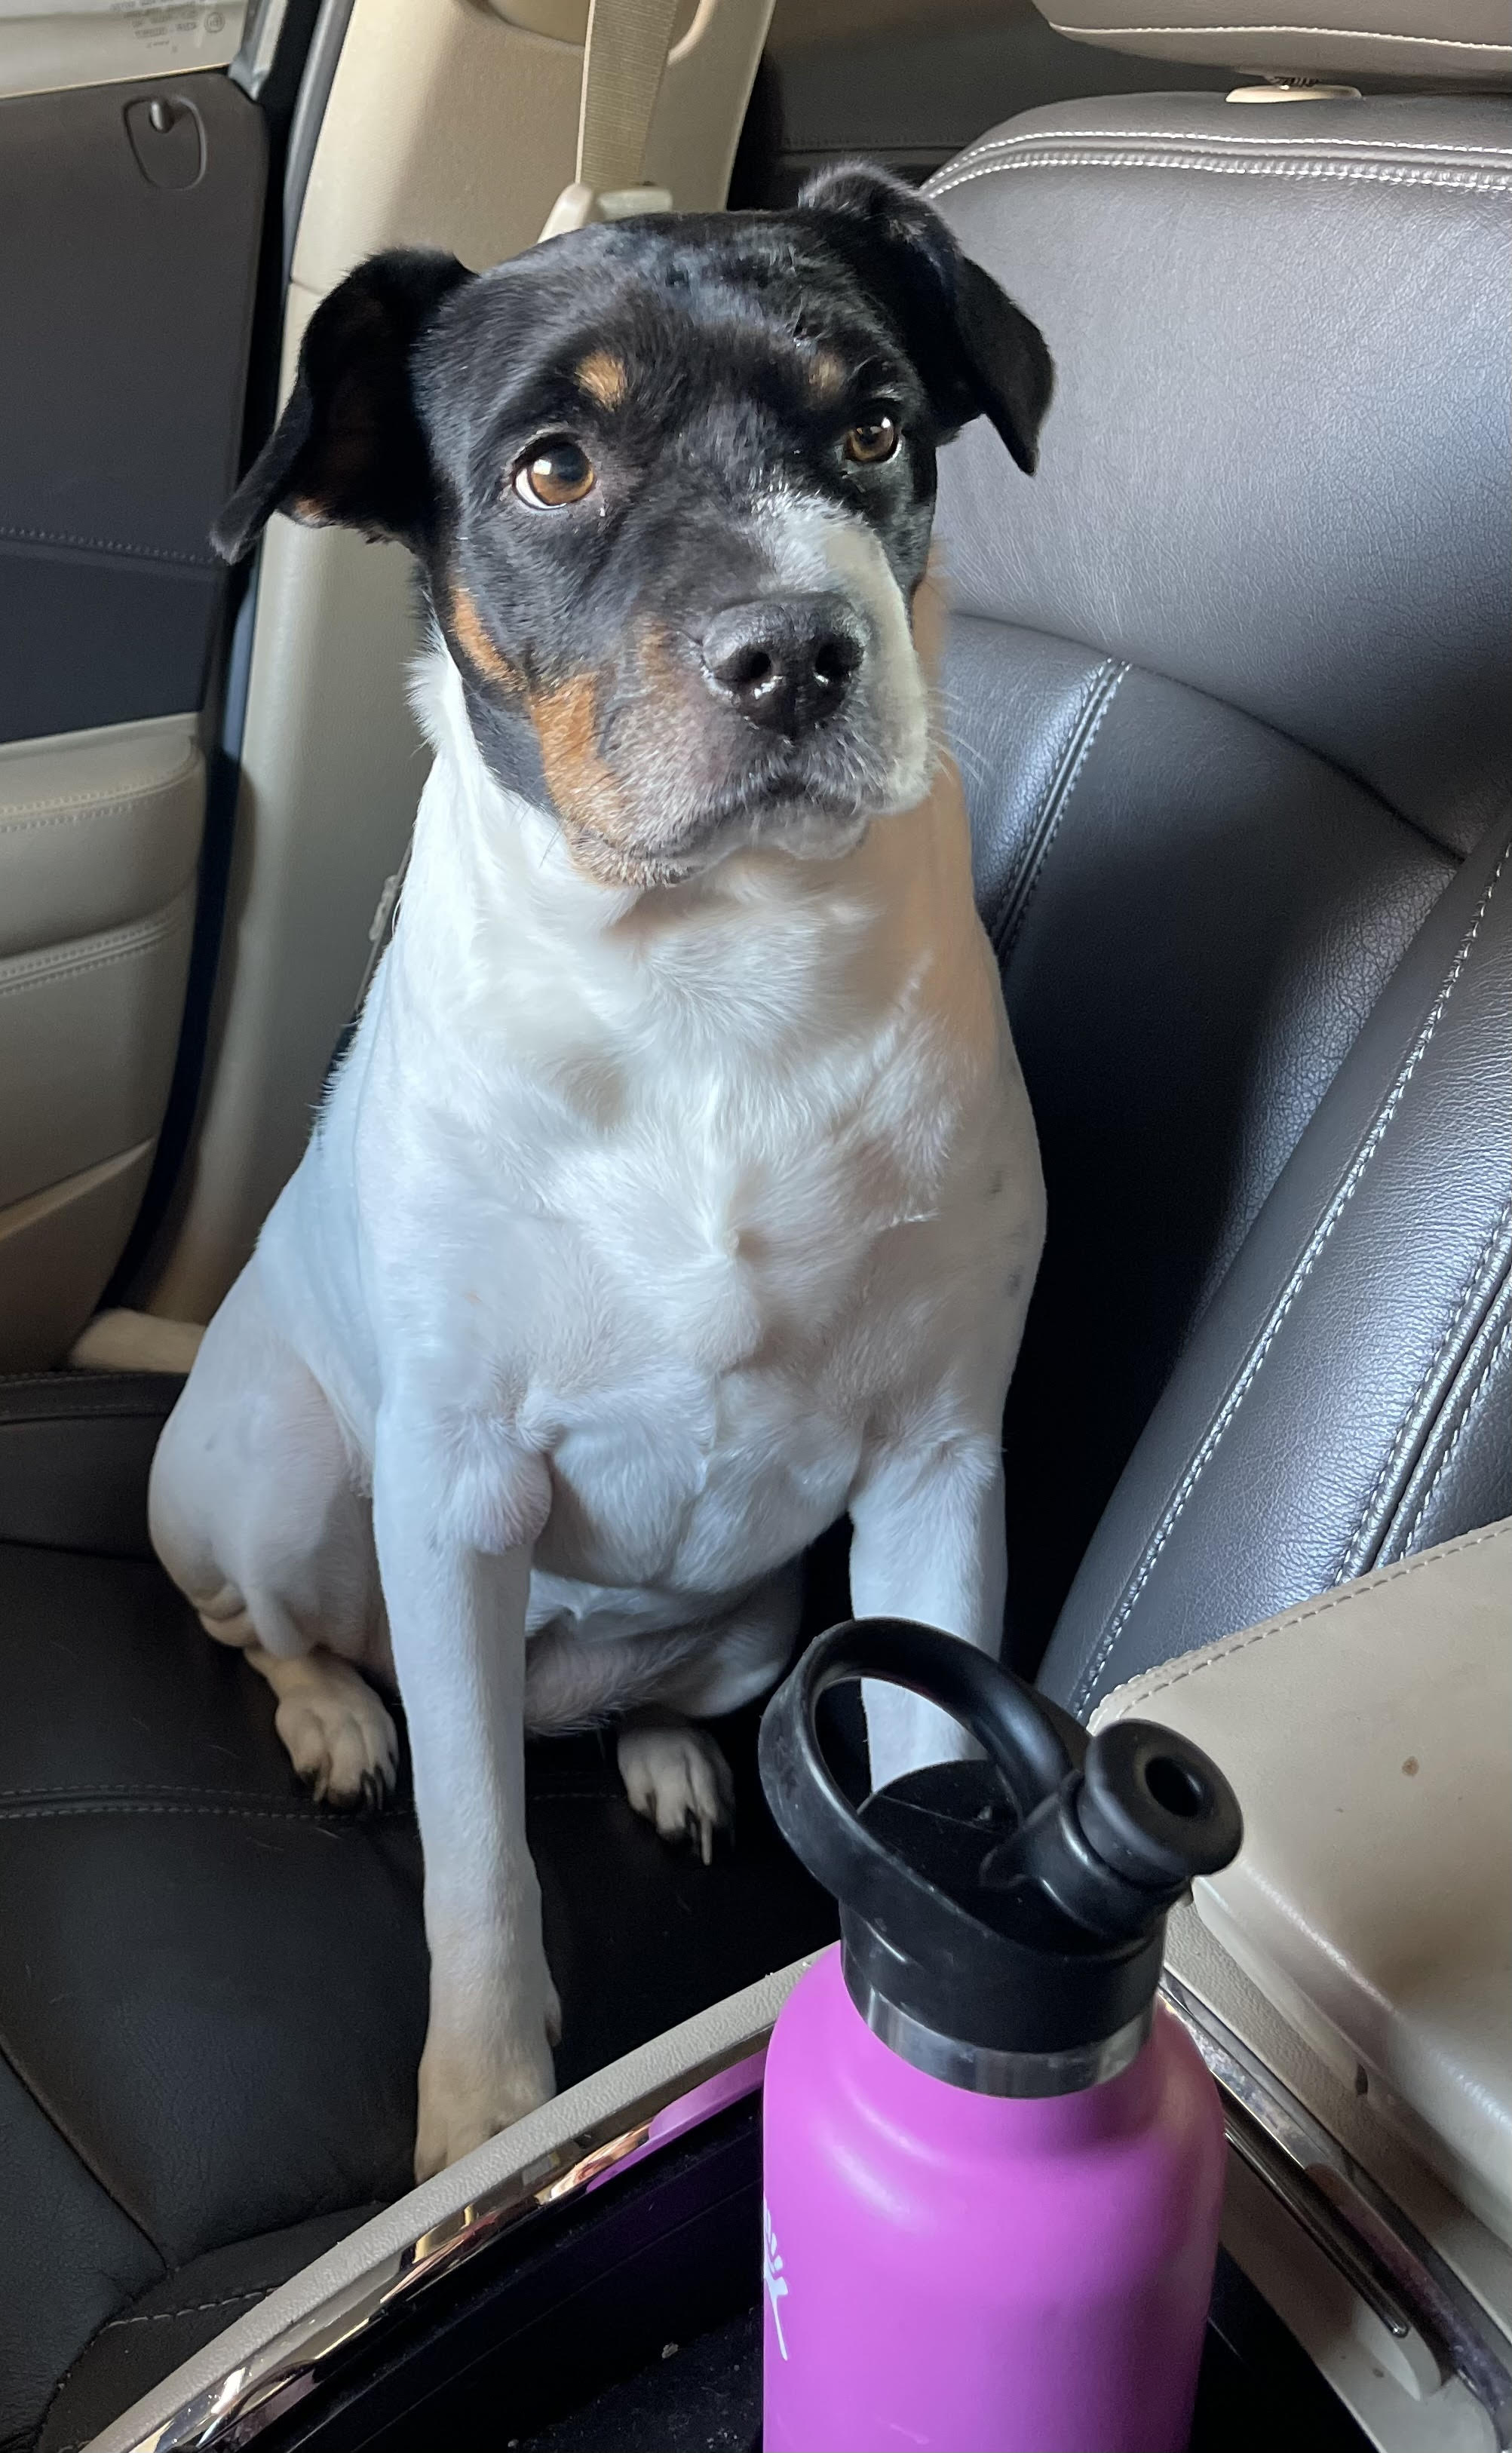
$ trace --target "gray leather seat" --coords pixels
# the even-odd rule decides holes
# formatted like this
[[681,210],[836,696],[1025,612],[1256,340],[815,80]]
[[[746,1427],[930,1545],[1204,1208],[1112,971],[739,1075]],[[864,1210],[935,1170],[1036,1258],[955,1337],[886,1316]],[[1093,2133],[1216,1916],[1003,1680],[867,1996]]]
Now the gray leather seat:
[[1043,1137],[1051,1208],[1047,1253],[1007,1418],[1013,1656],[1079,1710],[1132,1672],[1512,1507],[1509,1140],[1512,1033],[1512,721],[1505,268],[1512,176],[1512,106],[1500,97],[1385,97],[1249,108],[1214,96],[1125,97],[1033,112],[985,137],[932,185],[962,242],[1043,326],[1061,370],[1036,480],[1024,483],[982,427],[945,456],[940,516],[960,608],[947,678],[976,838],[979,884]]

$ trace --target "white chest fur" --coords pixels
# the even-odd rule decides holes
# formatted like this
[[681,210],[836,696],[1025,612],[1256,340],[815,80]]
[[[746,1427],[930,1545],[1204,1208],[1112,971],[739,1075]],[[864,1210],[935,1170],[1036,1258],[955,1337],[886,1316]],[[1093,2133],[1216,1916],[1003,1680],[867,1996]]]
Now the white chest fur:
[[427,707],[439,755],[424,797],[400,930],[288,1207],[303,1269],[317,1246],[342,1335],[319,1340],[344,1383],[331,1390],[359,1445],[399,1378],[457,1424],[485,1426],[549,1465],[552,1499],[536,1559],[555,1576],[707,1596],[766,1572],[842,1513],[864,1449],[933,1408],[943,1438],[1006,1377],[998,1323],[1014,1341],[1039,1229],[1038,1159],[989,950],[975,914],[959,789],[936,789],[918,809],[876,822],[859,848],[833,862],[744,851],[685,887],[638,900],[580,879],[546,819],[492,783],[473,747],[453,668],[438,657]]

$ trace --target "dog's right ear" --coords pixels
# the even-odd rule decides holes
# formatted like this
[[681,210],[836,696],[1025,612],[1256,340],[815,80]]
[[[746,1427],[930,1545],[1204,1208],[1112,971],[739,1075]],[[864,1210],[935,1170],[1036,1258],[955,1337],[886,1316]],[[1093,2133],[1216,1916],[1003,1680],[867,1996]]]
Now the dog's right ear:
[[370,535],[414,543],[426,525],[432,490],[429,458],[411,387],[412,349],[446,296],[473,276],[453,257],[436,250],[398,249],[374,256],[348,275],[319,306],[303,339],[295,383],[277,427],[211,530],[213,548],[229,563],[248,552],[274,510],[286,510],[305,524],[349,524]]
[[864,163],[841,164],[811,177],[798,196],[798,209],[821,215],[830,243],[839,247],[896,319],[936,405],[947,438],[977,414],[987,414],[1020,469],[1032,475],[1037,465],[1039,433],[1051,400],[1055,369],[1043,334],[985,269],[963,254],[948,225],[930,202],[898,177]]

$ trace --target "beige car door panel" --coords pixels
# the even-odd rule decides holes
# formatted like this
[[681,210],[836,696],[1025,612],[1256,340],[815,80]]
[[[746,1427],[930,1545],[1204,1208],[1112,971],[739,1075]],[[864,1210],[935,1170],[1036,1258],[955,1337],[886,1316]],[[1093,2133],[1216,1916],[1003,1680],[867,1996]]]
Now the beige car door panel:
[[194,917],[195,879],[204,812],[205,767],[195,717],[178,716],[0,747],[0,1370],[43,1367],[56,1360],[89,1314],[122,1248],[145,1184],[174,1064]]
[[89,5],[0,10],[0,1372],[53,1366],[96,1304],[124,1250],[162,1127],[182,1024],[207,792],[199,710],[215,668],[227,588],[208,531],[235,472],[244,417],[269,147],[266,115],[215,62],[242,9],[117,10]]
[[49,948],[159,912],[180,893],[194,872],[203,818],[205,765],[194,716],[178,716],[0,747],[0,961]]

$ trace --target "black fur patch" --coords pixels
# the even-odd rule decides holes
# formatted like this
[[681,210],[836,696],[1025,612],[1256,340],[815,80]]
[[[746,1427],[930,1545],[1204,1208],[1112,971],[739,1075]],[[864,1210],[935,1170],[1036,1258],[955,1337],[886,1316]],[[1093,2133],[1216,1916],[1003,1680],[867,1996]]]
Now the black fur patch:
[[[606,844],[604,874],[661,857],[765,798],[839,804],[865,774],[865,748],[842,711],[797,741],[757,732],[706,687],[699,640],[720,612],[772,594],[776,583],[761,534],[762,506],[786,493],[861,516],[876,534],[906,600],[923,575],[934,506],[937,447],[974,415],[987,413],[1021,467],[1031,471],[1052,376],[1044,339],[986,275],[962,256],[945,222],[903,183],[860,167],[826,174],[786,212],[646,218],[566,234],[480,276],[443,256],[408,250],[372,259],[322,303],[306,335],[296,387],[276,431],[223,515],[214,542],[231,559],[248,548],[274,509],[403,539],[418,555],[431,610],[463,674],[479,747],[500,779],[556,808],[569,833]],[[593,464],[592,489],[567,506],[542,509],[514,480],[525,462],[552,441],[575,443]],[[891,459],[861,466],[844,450],[846,430],[880,402],[897,421],[903,440]]]

